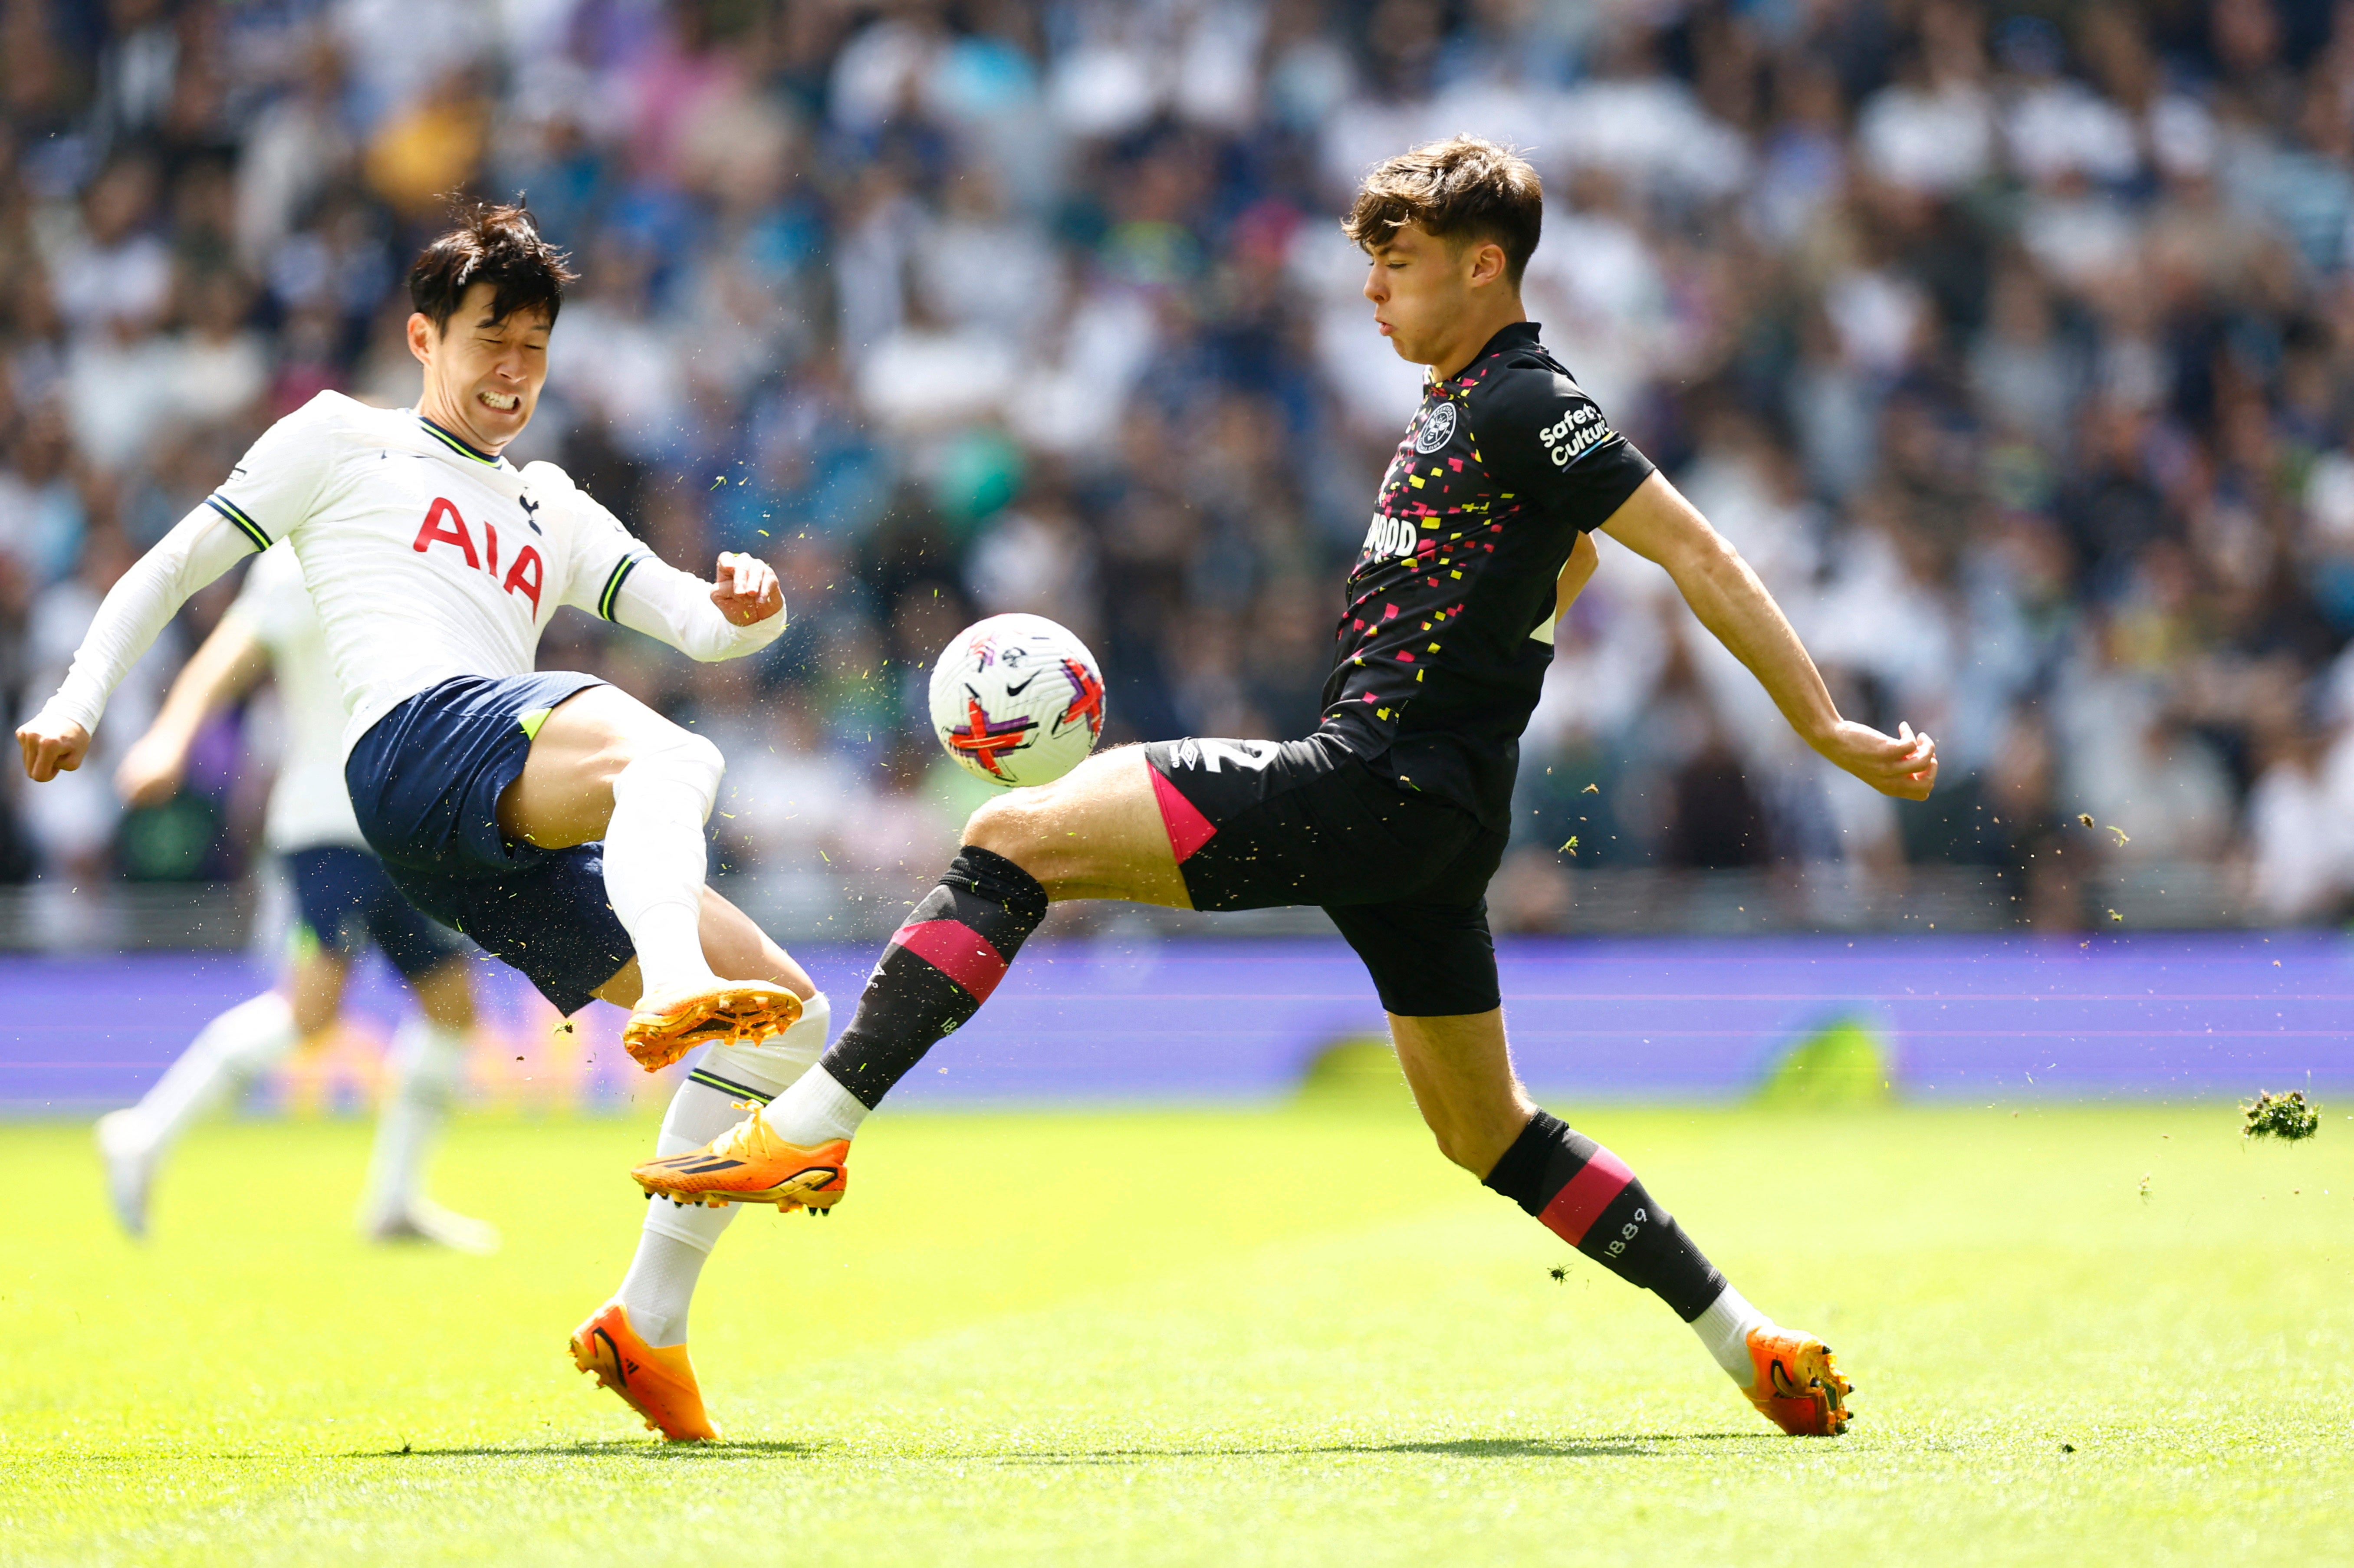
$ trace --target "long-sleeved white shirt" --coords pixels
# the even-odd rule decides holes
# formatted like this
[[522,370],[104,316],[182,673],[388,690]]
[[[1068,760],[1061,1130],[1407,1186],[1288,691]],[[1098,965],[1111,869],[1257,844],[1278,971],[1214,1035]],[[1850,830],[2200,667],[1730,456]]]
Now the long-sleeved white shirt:
[[48,711],[94,728],[112,688],[185,601],[249,552],[287,538],[298,557],[347,713],[341,741],[345,752],[400,702],[449,678],[530,673],[540,636],[560,605],[568,604],[652,636],[703,662],[738,657],[769,645],[785,627],[783,611],[746,628],[730,623],[709,600],[709,582],[663,563],[553,463],[514,466],[478,451],[408,409],[376,409],[328,391],[272,426],[249,450],[227,482],[145,555],[110,591]]

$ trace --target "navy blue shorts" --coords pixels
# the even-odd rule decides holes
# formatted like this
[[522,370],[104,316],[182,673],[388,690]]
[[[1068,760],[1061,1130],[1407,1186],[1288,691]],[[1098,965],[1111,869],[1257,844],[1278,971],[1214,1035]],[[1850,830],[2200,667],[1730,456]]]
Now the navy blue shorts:
[[421,914],[400,895],[374,854],[349,844],[327,844],[295,850],[283,854],[302,922],[298,940],[348,960],[355,959],[372,939],[404,978],[413,982],[464,951],[464,942]]
[[345,762],[346,780],[361,830],[396,886],[410,902],[521,971],[563,1013],[577,1012],[634,956],[631,942],[606,898],[599,842],[551,851],[505,840],[497,824],[497,801],[520,773],[541,719],[557,704],[601,681],[579,673],[543,673],[505,678],[461,677],[444,682],[399,704],[361,737]]

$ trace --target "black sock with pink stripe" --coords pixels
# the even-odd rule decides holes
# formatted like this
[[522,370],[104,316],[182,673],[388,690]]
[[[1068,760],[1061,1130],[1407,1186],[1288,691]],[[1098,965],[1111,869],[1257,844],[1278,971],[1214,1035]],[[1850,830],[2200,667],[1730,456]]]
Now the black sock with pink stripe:
[[937,1042],[970,1018],[1001,981],[1021,946],[1044,917],[1049,900],[1042,885],[1016,863],[984,848],[964,845],[938,885],[894,936],[864,988],[853,1020],[819,1065],[870,1111]]
[[1510,1198],[1585,1255],[1633,1284],[1659,1294],[1687,1324],[1698,1319],[1726,1287],[1726,1281],[1615,1154],[1540,1110],[1485,1179],[1484,1184]]

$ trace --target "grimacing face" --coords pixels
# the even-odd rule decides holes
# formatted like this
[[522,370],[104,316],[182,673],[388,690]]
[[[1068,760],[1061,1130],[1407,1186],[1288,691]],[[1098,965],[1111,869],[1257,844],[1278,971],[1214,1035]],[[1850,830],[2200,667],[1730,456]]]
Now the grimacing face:
[[419,410],[470,444],[495,453],[517,437],[530,420],[546,377],[551,323],[545,311],[535,307],[516,312],[503,322],[490,316],[496,285],[479,281],[470,287],[444,327],[438,331],[428,316],[413,313],[408,323],[408,345],[424,368],[424,390]]

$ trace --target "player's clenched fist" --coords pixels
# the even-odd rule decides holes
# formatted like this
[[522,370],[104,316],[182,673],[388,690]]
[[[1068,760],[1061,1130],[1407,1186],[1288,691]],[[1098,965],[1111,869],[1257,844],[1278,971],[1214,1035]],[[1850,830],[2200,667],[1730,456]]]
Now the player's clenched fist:
[[783,602],[779,582],[772,567],[757,557],[737,552],[721,552],[717,558],[715,586],[710,596],[713,603],[732,624],[748,626],[768,619],[781,609]]
[[27,776],[35,782],[48,782],[59,772],[77,769],[90,746],[89,733],[80,722],[54,717],[45,710],[16,731]]
[[1883,794],[1916,800],[1925,800],[1934,787],[1939,768],[1934,740],[1925,734],[1916,735],[1908,724],[1901,724],[1898,736],[1893,737],[1852,721],[1841,721],[1831,736],[1817,746],[1821,754]]

